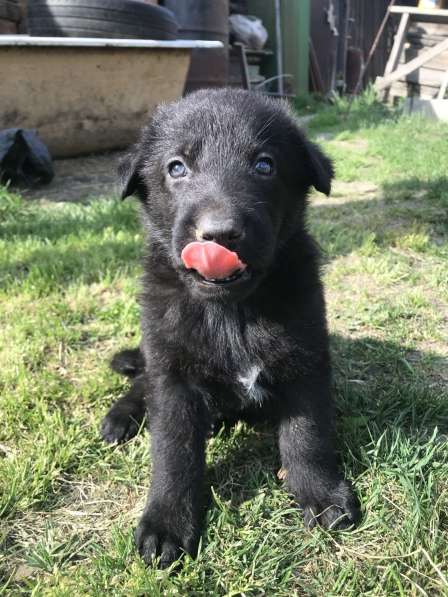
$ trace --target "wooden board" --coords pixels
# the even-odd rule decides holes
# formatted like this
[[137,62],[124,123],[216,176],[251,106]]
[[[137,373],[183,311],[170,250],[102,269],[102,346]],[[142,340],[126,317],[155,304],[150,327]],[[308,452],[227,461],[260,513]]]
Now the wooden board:
[[410,22],[409,14],[404,13],[401,18],[399,26],[394,42],[385,70],[385,76],[388,75],[396,69],[399,63],[403,50],[406,39],[406,37]]
[[[378,90],[383,90],[383,99],[387,98],[389,88],[391,95],[412,96],[420,94],[427,98],[435,98],[446,81],[448,69],[448,10],[425,10],[404,6],[390,7],[390,13],[401,17],[399,28],[395,37],[394,44],[384,76],[377,79],[376,85]],[[405,31],[405,40],[402,38]]]
[[393,84],[390,89],[389,96],[391,99],[395,97],[420,97],[423,99],[434,99],[437,97],[439,89],[436,87],[432,87],[425,85],[420,84],[415,84],[398,81]]
[[414,34],[408,34],[407,42],[411,44],[421,48],[426,47],[431,47],[435,45],[447,37],[448,37],[448,31],[446,36],[441,36],[424,35]]
[[409,34],[430,35],[445,37],[447,33],[448,25],[447,23],[424,23],[416,21],[411,21],[409,28]]
[[444,99],[447,93],[448,87],[448,70],[447,70],[444,76],[444,78],[441,84],[438,95],[437,94],[437,99],[441,100]]
[[[441,70],[443,71],[448,70],[448,51],[445,51],[428,62],[425,67],[437,70]],[[416,58],[420,53],[421,49],[412,45],[406,48],[401,58],[400,62],[403,63],[412,59]]]
[[407,6],[394,6],[389,8],[389,12],[392,14],[402,14],[406,13],[410,14],[412,18],[420,22],[439,23],[448,22],[448,10],[444,9],[420,9]]
[[411,73],[422,66],[429,61],[448,49],[448,37],[446,39],[421,53],[419,56],[407,63],[400,65],[394,72],[387,74],[383,77],[378,77],[377,81],[375,85],[377,90],[381,91],[390,87],[392,83],[406,77]]
[[446,71],[431,69],[423,67],[419,69],[407,75],[408,76],[404,79],[408,82],[423,84],[428,86],[435,87],[439,89],[445,78]]
[[[421,95],[424,99],[436,98],[448,71],[448,50],[434,58],[412,73],[411,73],[399,81],[404,84],[400,86],[394,85],[391,90],[391,95]],[[405,48],[400,58],[400,64],[407,62],[419,56],[423,49],[431,47],[448,36],[448,25],[437,25],[439,32],[445,31],[447,36],[440,36],[434,37],[426,35],[413,35],[411,31],[415,30],[414,25],[410,27]],[[425,30],[429,30],[432,25],[425,24]],[[407,85],[411,83],[414,85]]]

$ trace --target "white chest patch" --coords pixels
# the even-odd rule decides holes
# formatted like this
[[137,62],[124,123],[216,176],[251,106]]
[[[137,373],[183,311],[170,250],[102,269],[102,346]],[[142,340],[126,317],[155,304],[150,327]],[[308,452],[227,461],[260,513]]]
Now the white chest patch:
[[258,365],[252,365],[247,371],[243,373],[238,376],[238,381],[243,387],[245,392],[250,399],[260,403],[263,399],[265,391],[257,382],[261,369]]

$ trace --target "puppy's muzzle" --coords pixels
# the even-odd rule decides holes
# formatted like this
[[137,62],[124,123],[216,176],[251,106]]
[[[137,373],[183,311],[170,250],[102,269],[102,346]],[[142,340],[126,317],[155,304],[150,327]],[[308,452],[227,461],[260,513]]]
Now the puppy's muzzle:
[[243,226],[234,218],[229,217],[227,218],[212,214],[204,214],[199,220],[196,225],[195,236],[198,241],[212,241],[225,246],[233,245],[237,242],[241,241],[244,236]]

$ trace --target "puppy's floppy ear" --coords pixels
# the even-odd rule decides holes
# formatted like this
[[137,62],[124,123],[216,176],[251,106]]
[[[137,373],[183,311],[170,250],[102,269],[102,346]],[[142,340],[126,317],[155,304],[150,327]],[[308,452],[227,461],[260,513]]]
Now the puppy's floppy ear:
[[121,198],[122,200],[134,194],[140,198],[143,196],[144,190],[143,180],[140,171],[140,154],[138,146],[136,146],[127,154],[120,161],[118,168],[118,172],[120,180],[121,192]]
[[309,159],[311,171],[311,177],[310,181],[316,190],[328,196],[331,190],[331,182],[334,176],[334,169],[331,161],[320,149],[317,145],[307,140],[305,142],[305,148]]

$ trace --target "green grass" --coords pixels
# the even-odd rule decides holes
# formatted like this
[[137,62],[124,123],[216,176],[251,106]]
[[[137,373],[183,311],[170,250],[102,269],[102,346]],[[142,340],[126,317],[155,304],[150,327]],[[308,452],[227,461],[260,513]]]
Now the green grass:
[[344,102],[321,109],[309,129],[334,158],[339,180],[330,199],[312,196],[309,225],[326,253],[325,277],[335,373],[335,391],[339,413],[339,443],[347,475],[355,481],[363,506],[363,523],[353,532],[306,531],[296,508],[275,476],[279,466],[275,437],[270,429],[239,426],[210,440],[208,452],[208,480],[213,489],[198,560],[187,559],[181,572],[173,575],[144,567],[133,547],[132,531],[144,502],[147,485],[148,440],[145,432],[123,447],[108,447],[99,440],[98,426],[109,405],[126,387],[122,379],[108,371],[107,362],[116,349],[138,343],[138,281],[141,238],[135,204],[111,199],[82,204],[27,202],[5,189],[0,191],[0,594],[65,596],[214,595],[289,595],[395,596],[448,594],[448,191],[446,149],[448,126],[399,116],[367,97],[355,103],[348,118]]

